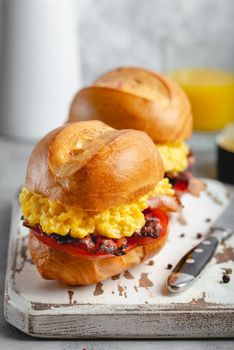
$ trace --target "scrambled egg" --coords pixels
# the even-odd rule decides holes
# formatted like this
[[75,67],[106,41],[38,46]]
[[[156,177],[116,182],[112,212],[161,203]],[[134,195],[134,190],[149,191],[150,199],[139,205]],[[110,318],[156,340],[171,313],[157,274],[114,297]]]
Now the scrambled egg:
[[186,143],[181,141],[177,141],[177,142],[162,144],[156,144],[158,150],[162,158],[164,165],[165,172],[169,172],[170,171],[176,173],[184,171],[187,167],[188,165],[188,159],[187,157],[189,152],[189,148],[187,144]]
[[76,210],[70,207],[62,205],[43,196],[29,192],[25,187],[22,190],[19,198],[21,205],[24,218],[32,225],[40,224],[43,231],[49,234],[56,233],[64,236],[68,234],[76,238],[83,238],[91,233],[99,234],[111,238],[129,237],[135,232],[139,232],[144,225],[145,221],[142,211],[148,207],[147,200],[150,196],[157,195],[164,195],[173,196],[174,192],[168,180],[165,178],[158,183],[154,191],[140,198],[133,203],[110,209],[98,212],[90,212],[82,210]]

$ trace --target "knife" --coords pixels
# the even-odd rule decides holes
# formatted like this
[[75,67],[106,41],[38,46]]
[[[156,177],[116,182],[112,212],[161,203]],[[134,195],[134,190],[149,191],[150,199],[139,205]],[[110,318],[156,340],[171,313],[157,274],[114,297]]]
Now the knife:
[[207,237],[202,240],[198,245],[193,248],[181,258],[172,272],[169,276],[166,283],[167,287],[170,292],[180,292],[184,290],[192,284],[200,274],[210,260],[213,256],[219,243],[230,237],[234,232],[234,201],[233,199],[227,208],[215,222],[210,229]]

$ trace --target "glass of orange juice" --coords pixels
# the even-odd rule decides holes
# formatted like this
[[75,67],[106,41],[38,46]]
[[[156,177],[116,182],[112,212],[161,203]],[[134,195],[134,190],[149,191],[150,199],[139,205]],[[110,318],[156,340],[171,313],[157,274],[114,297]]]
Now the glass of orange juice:
[[187,94],[191,102],[194,119],[194,129],[204,131],[215,131],[221,129],[228,123],[234,121],[234,43],[223,42],[219,44],[217,42],[201,43],[175,43],[167,42],[165,45],[165,72],[178,82]]

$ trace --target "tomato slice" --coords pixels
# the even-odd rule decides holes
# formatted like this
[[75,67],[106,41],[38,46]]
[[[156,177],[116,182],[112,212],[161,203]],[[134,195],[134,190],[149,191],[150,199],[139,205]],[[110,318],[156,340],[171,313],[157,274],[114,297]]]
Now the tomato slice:
[[[86,258],[99,258],[112,257],[115,255],[100,251],[94,253],[90,252],[88,252],[83,243],[59,243],[55,238],[48,235],[43,234],[32,229],[31,228],[31,233],[39,240],[52,248],[65,252],[65,253]],[[127,248],[124,249],[125,253],[126,252],[130,250],[135,247],[136,247],[137,243],[135,242],[129,242]]]
[[159,208],[156,208],[158,209],[153,210],[152,215],[158,218],[159,219],[162,226],[162,230],[160,234],[160,238],[161,237],[167,234],[168,225],[169,221],[169,218],[167,214],[163,209]]
[[186,180],[178,180],[173,187],[175,190],[176,191],[185,192],[188,188],[188,181]]
[[159,208],[158,208],[151,211],[151,215],[159,219],[162,227],[162,229],[158,238],[145,237],[134,235],[133,236],[128,238],[128,242],[135,243],[137,243],[137,245],[145,245],[153,243],[157,239],[161,238],[167,234],[168,225],[169,219],[167,214],[163,209]]
[[[74,255],[80,257],[89,259],[90,258],[94,259],[95,258],[100,258],[113,257],[114,255],[103,251],[99,251],[94,253],[90,252],[86,249],[85,244],[79,242],[75,243],[76,242],[68,243],[61,243],[57,241],[57,239],[49,235],[47,235],[36,229],[31,229],[31,233],[39,240],[50,247],[64,252],[68,254]],[[161,238],[167,233],[168,221],[168,217],[163,209],[158,208],[150,212],[151,215],[159,219],[162,227],[162,229],[158,238],[143,237],[139,235],[135,234],[131,237],[127,237],[127,248],[123,249],[124,253],[134,248],[138,245],[144,245],[149,244],[155,242],[156,239]]]
[[189,171],[186,171],[182,172],[177,175],[175,175],[168,173],[167,177],[169,178],[170,183],[171,183],[174,190],[178,192],[186,192],[188,188],[191,176],[191,174]]

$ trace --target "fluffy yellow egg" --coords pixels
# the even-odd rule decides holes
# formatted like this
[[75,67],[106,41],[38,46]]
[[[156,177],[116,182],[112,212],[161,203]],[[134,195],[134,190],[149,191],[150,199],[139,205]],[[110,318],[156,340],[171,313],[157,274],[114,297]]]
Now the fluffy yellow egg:
[[76,238],[83,238],[91,233],[98,234],[111,238],[129,237],[135,232],[139,232],[144,225],[145,221],[142,211],[148,207],[147,200],[150,196],[159,195],[166,195],[173,196],[174,192],[168,180],[165,178],[159,182],[154,191],[140,198],[133,203],[110,209],[98,212],[92,212],[81,210],[76,210],[70,207],[61,205],[57,202],[37,194],[32,193],[24,187],[22,190],[19,198],[24,218],[32,225],[40,224],[43,231],[48,234],[56,233],[64,236],[68,234]]
[[162,158],[164,165],[165,172],[172,172],[176,173],[184,171],[188,166],[188,159],[189,149],[188,145],[184,142],[180,141],[176,142],[163,144],[156,144],[158,150]]

